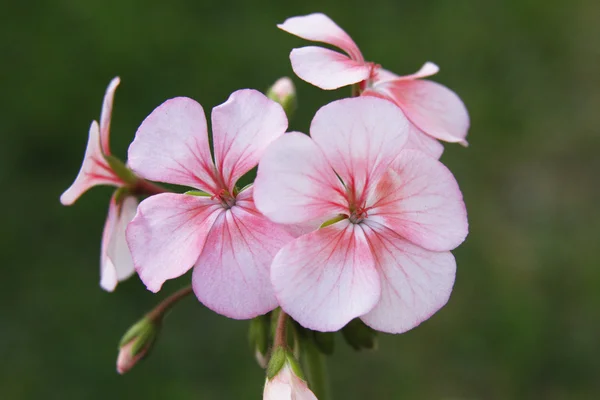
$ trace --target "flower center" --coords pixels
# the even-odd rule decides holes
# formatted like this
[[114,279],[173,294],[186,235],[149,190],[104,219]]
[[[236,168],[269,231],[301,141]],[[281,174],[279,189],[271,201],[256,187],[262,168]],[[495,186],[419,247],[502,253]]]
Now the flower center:
[[362,207],[358,207],[352,210],[351,209],[351,213],[349,217],[349,221],[352,223],[357,224],[361,223],[364,219],[368,217],[367,210],[366,208]]
[[223,189],[220,189],[218,193],[212,196],[211,197],[212,200],[215,200],[221,203],[221,204],[225,209],[229,209],[233,207],[236,203],[236,198],[230,194],[227,190]]

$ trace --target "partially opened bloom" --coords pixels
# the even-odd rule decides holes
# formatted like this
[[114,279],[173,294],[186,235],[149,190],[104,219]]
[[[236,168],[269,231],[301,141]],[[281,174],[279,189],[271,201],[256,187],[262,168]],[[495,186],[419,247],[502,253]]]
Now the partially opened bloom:
[[273,378],[266,381],[263,394],[263,400],[318,400],[314,394],[308,387],[307,383],[295,373],[290,364],[286,362],[277,374]]
[[[73,184],[61,195],[60,200],[63,205],[71,205],[85,192],[92,187],[100,185],[109,185],[124,189],[128,184],[122,177],[117,174],[109,163],[111,155],[109,146],[110,126],[114,95],[121,80],[116,76],[110,83],[104,96],[100,122],[93,121],[90,127],[87,146],[81,168]],[[125,239],[125,229],[135,213],[137,205],[137,199],[129,195],[127,191],[116,191],[111,198],[108,214],[103,233],[101,247],[101,259],[100,284],[102,288],[108,291],[114,290],[118,282],[126,279],[134,273],[133,265]]]
[[376,330],[398,333],[411,329],[429,317],[447,302],[453,285],[456,264],[450,251],[463,241],[467,233],[466,213],[461,193],[453,176],[439,161],[415,150],[404,150],[409,123],[403,113],[389,101],[373,97],[360,97],[335,101],[317,111],[310,128],[311,137],[298,133],[289,133],[272,144],[262,157],[255,183],[255,200],[258,209],[273,221],[282,224],[300,224],[319,219],[323,222],[322,228],[294,239],[279,251],[272,264],[271,278],[277,298],[283,310],[305,327],[320,331],[337,331],[357,316]]
[[445,86],[432,81],[421,79],[436,74],[439,69],[435,64],[428,62],[416,73],[404,76],[398,76],[382,68],[377,64],[365,61],[360,50],[349,35],[324,14],[317,13],[304,16],[290,18],[278,26],[282,30],[308,40],[326,43],[343,50],[345,54],[321,47],[309,46],[292,50],[290,58],[294,72],[302,79],[323,89],[330,90],[357,83],[362,95],[381,97],[388,99],[400,107],[412,123],[408,140],[407,147],[421,150],[437,158],[443,153],[443,147],[436,139],[448,142],[458,142],[464,144],[469,125],[469,118],[466,108],[458,96]]
[[269,267],[275,253],[292,238],[285,230],[260,214],[254,206],[252,185],[240,190],[235,186],[239,178],[256,166],[265,148],[275,139],[284,134],[287,127],[287,120],[282,107],[255,90],[240,90],[233,93],[225,103],[212,109],[214,163],[210,151],[206,120],[202,106],[192,99],[180,97],[166,101],[149,115],[139,128],[129,150],[129,163],[136,173],[148,179],[192,187],[201,191],[182,194],[161,194],[148,198],[140,204],[137,214],[127,229],[127,238],[137,272],[150,291],[157,292],[166,280],[178,277],[194,266],[193,287],[198,299],[209,308],[231,318],[250,318],[271,311],[277,304],[269,279]]

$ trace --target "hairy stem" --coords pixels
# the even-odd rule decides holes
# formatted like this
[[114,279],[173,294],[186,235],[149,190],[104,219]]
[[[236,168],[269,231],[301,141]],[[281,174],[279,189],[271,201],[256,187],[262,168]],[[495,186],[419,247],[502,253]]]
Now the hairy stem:
[[152,310],[146,315],[150,320],[160,322],[160,321],[166,312],[182,299],[193,292],[192,286],[190,285],[183,288],[172,294],[168,297],[162,301]]
[[287,331],[286,333],[287,314],[281,309],[278,318],[277,323],[274,340],[274,348],[280,347],[287,348]]

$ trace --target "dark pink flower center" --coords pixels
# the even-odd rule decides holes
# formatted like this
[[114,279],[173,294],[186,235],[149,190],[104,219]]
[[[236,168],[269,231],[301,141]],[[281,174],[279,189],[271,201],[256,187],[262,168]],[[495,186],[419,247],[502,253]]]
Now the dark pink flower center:
[[236,199],[235,196],[231,195],[228,191],[224,189],[220,189],[215,195],[211,196],[211,199],[214,200],[218,201],[225,209],[229,209],[233,207],[236,203]]

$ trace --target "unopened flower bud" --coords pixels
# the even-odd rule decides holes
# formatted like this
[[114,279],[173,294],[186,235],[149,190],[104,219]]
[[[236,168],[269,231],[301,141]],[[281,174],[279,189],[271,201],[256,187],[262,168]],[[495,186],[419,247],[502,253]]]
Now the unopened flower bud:
[[297,106],[297,99],[295,87],[291,79],[287,77],[282,77],[275,82],[267,91],[266,94],[268,98],[280,104],[283,108],[289,120],[293,115]]
[[119,374],[123,374],[127,372],[143,358],[144,358],[152,347],[158,334],[159,324],[147,317],[144,317],[129,329],[120,342],[116,368]]
[[273,353],[267,371],[267,378],[263,394],[263,400],[318,400],[313,392],[308,388],[308,384],[303,378],[302,372],[299,363],[289,351],[279,347]]
[[358,318],[349,322],[341,331],[344,338],[351,347],[358,351],[364,349],[377,349],[377,337],[376,339],[377,332],[365,324]]

